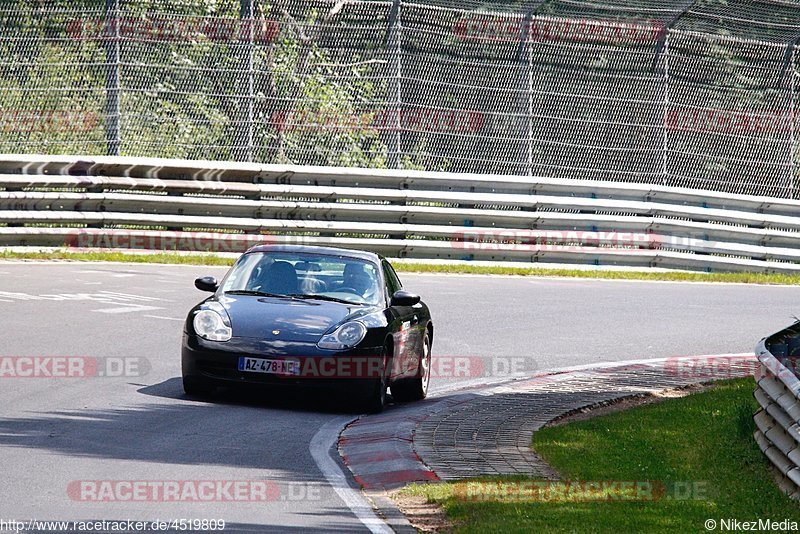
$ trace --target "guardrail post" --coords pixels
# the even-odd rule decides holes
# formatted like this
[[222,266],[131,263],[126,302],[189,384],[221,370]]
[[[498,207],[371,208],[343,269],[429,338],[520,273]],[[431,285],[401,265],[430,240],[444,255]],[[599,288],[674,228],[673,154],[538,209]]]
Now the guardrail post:
[[105,0],[105,21],[103,33],[103,39],[106,55],[106,104],[105,108],[106,122],[106,135],[107,145],[106,154],[112,156],[119,156],[121,143],[120,124],[121,119],[120,92],[120,29],[119,0]]

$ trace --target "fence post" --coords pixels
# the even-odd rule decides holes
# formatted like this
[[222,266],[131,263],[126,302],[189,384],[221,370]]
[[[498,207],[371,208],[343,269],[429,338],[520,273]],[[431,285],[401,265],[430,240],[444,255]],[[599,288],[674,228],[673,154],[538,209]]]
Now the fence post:
[[[395,78],[394,105],[395,111],[393,115],[394,139],[394,150],[390,150],[388,156],[388,168],[400,169],[400,157],[402,145],[401,129],[402,125],[402,63],[401,59],[402,51],[401,22],[400,18],[401,12],[401,0],[393,0],[388,19],[388,28],[385,44],[388,48],[390,43],[394,44],[394,72],[388,73]],[[387,106],[390,110],[392,106],[391,100],[393,95],[389,94],[387,101]],[[386,109],[387,116],[392,116]],[[388,120],[386,126],[390,126]]]
[[528,175],[533,176],[533,114],[534,110],[533,95],[533,61],[532,46],[530,34],[530,28],[533,22],[530,18],[526,23],[526,28],[523,32],[524,40],[523,44],[527,49],[527,72],[528,114],[527,144],[528,166]]
[[106,55],[106,103],[105,107],[106,123],[106,139],[107,143],[106,154],[110,156],[119,156],[121,143],[120,125],[121,119],[120,90],[120,31],[119,0],[105,0],[105,16],[103,32],[103,39]]
[[664,64],[664,99],[663,122],[663,145],[662,150],[663,154],[662,167],[662,185],[667,185],[669,174],[668,162],[669,138],[668,134],[669,130],[669,107],[670,103],[669,94],[669,66],[670,44],[670,29],[667,27],[665,36],[663,52]]
[[526,11],[521,23],[520,34],[520,40],[517,55],[518,62],[522,65],[525,75],[522,84],[527,95],[527,131],[521,132],[526,136],[527,165],[527,176],[533,176],[533,155],[534,151],[533,144],[534,140],[533,136],[534,124],[533,114],[534,110],[533,81],[533,37],[534,21],[538,14],[538,10],[545,4],[544,0],[533,3]]
[[791,62],[790,74],[791,78],[791,82],[790,87],[791,91],[790,106],[790,118],[791,126],[790,130],[791,134],[789,154],[790,162],[789,191],[789,198],[794,199],[796,195],[796,189],[795,185],[796,177],[795,173],[796,169],[796,140],[797,136],[796,127],[796,106],[795,102],[796,94],[796,80],[797,76],[796,67],[796,46],[792,45]]
[[236,147],[235,152],[239,161],[254,162],[254,100],[255,96],[254,67],[255,48],[254,43],[254,28],[255,24],[253,4],[254,0],[240,0],[240,26],[239,37],[242,37],[241,25],[245,27],[247,40],[245,46],[245,51],[242,68],[245,80],[244,86],[247,92],[246,99],[242,110],[237,118],[237,129],[236,142],[244,142],[243,148]]

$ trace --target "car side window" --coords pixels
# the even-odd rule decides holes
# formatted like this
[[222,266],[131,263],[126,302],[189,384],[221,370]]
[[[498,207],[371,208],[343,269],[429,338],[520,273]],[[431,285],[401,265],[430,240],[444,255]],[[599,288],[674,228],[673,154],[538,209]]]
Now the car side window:
[[397,275],[391,265],[387,262],[383,260],[382,264],[384,272],[384,277],[386,281],[387,289],[390,298],[397,290],[402,289],[402,285]]

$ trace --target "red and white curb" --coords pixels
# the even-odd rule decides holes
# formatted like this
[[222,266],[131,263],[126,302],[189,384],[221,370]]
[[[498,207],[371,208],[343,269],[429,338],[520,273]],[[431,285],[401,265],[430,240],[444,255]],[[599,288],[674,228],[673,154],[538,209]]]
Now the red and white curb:
[[412,482],[439,481],[437,475],[425,465],[413,448],[413,433],[418,423],[436,411],[454,406],[454,399],[431,399],[415,405],[402,405],[391,408],[383,414],[374,416],[363,416],[349,424],[340,435],[338,445],[340,454],[353,475],[355,480],[362,488],[372,490],[382,490],[396,488]]

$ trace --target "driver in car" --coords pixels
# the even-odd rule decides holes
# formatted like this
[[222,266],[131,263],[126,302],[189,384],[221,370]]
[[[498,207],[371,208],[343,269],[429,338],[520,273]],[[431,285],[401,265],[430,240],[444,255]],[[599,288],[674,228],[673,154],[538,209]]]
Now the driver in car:
[[350,263],[345,266],[343,273],[343,279],[342,288],[349,288],[353,290],[359,295],[363,297],[367,297],[375,294],[378,290],[376,277],[369,275],[366,271],[366,266],[361,263]]

